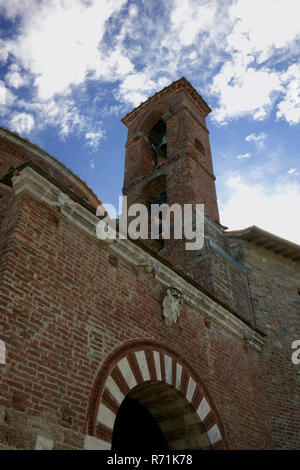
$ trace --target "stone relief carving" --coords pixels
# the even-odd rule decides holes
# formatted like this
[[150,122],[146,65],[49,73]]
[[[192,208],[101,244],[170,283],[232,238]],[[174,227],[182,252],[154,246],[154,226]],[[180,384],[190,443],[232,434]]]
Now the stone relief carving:
[[180,313],[180,308],[183,301],[183,295],[181,291],[177,287],[173,286],[168,286],[166,294],[163,300],[163,315],[166,325],[170,326],[174,323],[176,323]]

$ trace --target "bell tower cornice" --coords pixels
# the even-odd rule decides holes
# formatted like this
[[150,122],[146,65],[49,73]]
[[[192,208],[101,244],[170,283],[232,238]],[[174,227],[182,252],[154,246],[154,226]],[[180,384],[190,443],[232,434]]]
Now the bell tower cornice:
[[186,78],[183,77],[176,81],[171,84],[155,94],[126,115],[121,121],[128,127],[147,109],[150,103],[154,104],[157,102],[161,102],[169,96],[179,92],[184,91],[189,97],[204,116],[205,117],[211,112],[211,108],[207,104],[202,97]]

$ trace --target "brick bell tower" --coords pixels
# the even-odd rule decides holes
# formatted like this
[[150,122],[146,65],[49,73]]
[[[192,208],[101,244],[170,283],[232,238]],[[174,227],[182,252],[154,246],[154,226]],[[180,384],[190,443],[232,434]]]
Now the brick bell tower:
[[128,127],[123,194],[128,197],[128,205],[137,202],[146,202],[151,196],[155,199],[159,196],[158,192],[166,193],[168,204],[179,203],[204,203],[207,217],[212,221],[219,222],[219,218],[209,138],[209,133],[206,127],[205,118],[212,111],[202,98],[185,78],[181,78],[156,94],[124,117],[121,121]]
[[[127,197],[128,207],[134,203],[143,203],[150,207],[152,203],[159,204],[166,203],[170,206],[176,202],[182,206],[187,203],[204,204],[205,225],[204,229],[205,239],[204,247],[200,250],[186,251],[185,246],[186,240],[171,239],[167,240],[144,240],[143,242],[152,250],[199,283],[204,288],[231,306],[240,308],[240,293],[248,299],[247,288],[244,281],[236,286],[237,296],[233,292],[231,270],[232,265],[237,264],[228,250],[227,238],[219,221],[219,215],[209,137],[209,132],[206,126],[206,117],[212,111],[204,100],[186,79],[183,77],[150,98],[125,116],[122,121],[128,129],[126,150],[123,195]],[[249,314],[249,305],[244,308]],[[237,276],[243,276],[242,270]]]

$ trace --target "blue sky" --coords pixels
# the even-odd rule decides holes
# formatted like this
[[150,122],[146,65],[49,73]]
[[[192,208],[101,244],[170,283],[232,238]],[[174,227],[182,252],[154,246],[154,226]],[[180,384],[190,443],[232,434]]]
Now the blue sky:
[[160,89],[184,75],[213,109],[207,120],[210,135],[220,212],[222,223],[232,229],[242,228],[254,224],[300,244],[299,208],[300,204],[300,20],[300,0],[131,0],[0,0],[0,123],[27,138],[61,160],[87,183],[104,203],[117,204],[122,189],[126,133],[126,127],[119,121],[126,113]]

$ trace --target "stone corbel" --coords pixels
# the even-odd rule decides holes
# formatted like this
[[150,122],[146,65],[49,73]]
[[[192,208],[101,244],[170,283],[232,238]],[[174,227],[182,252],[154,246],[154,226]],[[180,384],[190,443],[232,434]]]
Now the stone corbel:
[[68,211],[74,209],[75,206],[73,201],[67,195],[63,193],[57,188],[56,188],[52,190],[55,199],[54,203],[50,204],[58,209],[58,211],[62,213],[67,209]]
[[155,269],[152,261],[150,260],[146,260],[144,257],[140,258],[137,264],[137,269],[147,274],[149,274],[153,277],[155,277]]

